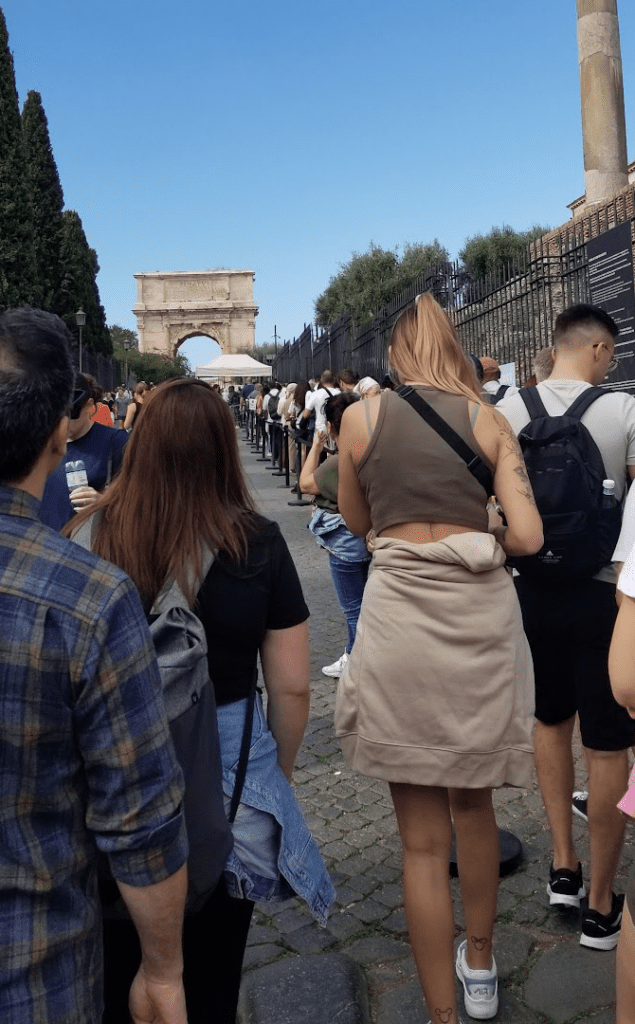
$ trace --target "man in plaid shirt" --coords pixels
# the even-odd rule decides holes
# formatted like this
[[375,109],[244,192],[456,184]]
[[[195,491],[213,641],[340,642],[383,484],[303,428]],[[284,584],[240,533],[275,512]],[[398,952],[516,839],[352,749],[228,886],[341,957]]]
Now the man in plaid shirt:
[[45,481],[64,453],[73,388],[68,329],[56,316],[23,308],[0,315],[0,1022],[7,1024],[100,1024],[102,1009],[101,927],[96,865],[98,850],[106,855],[139,934],[143,959],[131,991],[130,1008],[135,1023],[186,1024],[182,979],[181,929],[186,891],[187,842],[181,810],[182,778],[169,737],[152,643],[137,593],[127,575],[41,524],[37,512]]

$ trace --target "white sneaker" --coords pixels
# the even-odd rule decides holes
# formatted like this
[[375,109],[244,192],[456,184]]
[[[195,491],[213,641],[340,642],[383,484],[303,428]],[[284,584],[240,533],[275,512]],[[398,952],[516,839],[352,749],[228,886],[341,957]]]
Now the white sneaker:
[[488,970],[471,969],[467,964],[466,957],[466,951],[467,941],[465,940],[458,946],[456,964],[456,973],[464,988],[464,999],[465,1011],[470,1017],[482,1020],[486,1020],[494,1017],[498,1009],[498,981],[496,963],[492,957],[492,967]]
[[348,660],[349,656],[345,651],[344,653],[337,661],[332,664],[322,668],[322,673],[330,677],[339,678]]

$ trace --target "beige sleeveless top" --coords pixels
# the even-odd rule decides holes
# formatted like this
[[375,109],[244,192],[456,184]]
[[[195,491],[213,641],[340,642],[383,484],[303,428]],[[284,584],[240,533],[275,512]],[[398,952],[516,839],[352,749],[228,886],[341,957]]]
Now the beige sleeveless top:
[[[381,394],[378,418],[368,446],[357,467],[358,477],[370,508],[373,527],[377,534],[388,527],[405,522],[438,522],[464,526],[484,532],[488,532],[487,497],[485,491],[468,469],[465,462],[404,399],[389,390]],[[416,387],[417,391],[453,428],[493,471],[492,465],[476,441],[470,422],[467,398],[425,387]]]

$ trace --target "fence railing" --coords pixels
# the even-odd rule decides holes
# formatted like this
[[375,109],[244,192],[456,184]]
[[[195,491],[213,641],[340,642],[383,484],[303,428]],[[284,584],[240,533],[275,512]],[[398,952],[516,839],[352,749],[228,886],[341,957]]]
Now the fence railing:
[[370,323],[356,326],[347,314],[326,328],[305,327],[299,338],[284,344],[273,364],[273,376],[280,381],[296,381],[317,377],[327,368],[336,371],[348,366],[361,376],[370,375],[381,381],[387,370],[387,347],[392,326],[401,312],[420,292],[431,291],[453,321],[465,350],[479,356],[490,355],[500,363],[515,363],[516,382],[521,384],[531,375],[533,356],[537,350],[549,344],[557,314],[571,304],[589,301],[589,265],[586,242],[622,223],[630,221],[632,245],[635,211],[635,188],[631,187],[610,202],[538,239],[530,245],[525,258],[479,280],[471,280],[462,265],[457,262],[431,266],[389,305],[377,311]]

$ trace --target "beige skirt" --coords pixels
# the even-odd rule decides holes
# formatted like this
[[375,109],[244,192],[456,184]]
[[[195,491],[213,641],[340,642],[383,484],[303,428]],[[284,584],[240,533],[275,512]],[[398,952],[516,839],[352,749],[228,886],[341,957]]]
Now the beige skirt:
[[513,581],[504,568],[505,554],[492,535],[479,533],[456,534],[443,541],[422,545],[383,537],[376,542],[372,572],[367,583],[353,650],[339,682],[334,723],[347,763],[365,775],[395,782],[458,788],[479,788],[507,786],[532,787],[534,686],[532,663]]

